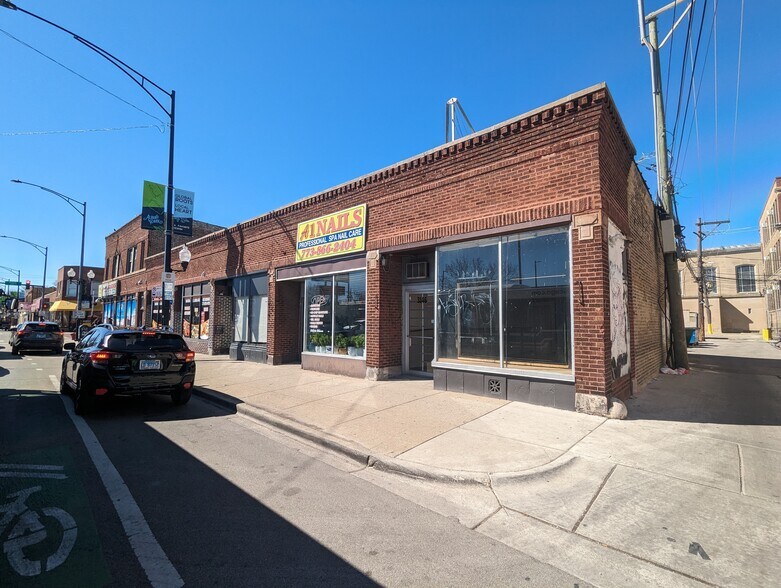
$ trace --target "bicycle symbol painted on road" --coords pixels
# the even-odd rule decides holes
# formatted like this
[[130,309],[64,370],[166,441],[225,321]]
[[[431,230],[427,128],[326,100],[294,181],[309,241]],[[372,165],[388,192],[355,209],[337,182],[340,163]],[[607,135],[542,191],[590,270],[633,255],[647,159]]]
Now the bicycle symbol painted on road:
[[[65,562],[73,549],[78,535],[77,524],[71,515],[61,508],[50,506],[43,507],[33,510],[25,503],[34,494],[42,490],[42,486],[32,486],[18,491],[9,493],[5,496],[6,504],[0,504],[0,537],[3,553],[14,571],[21,576],[28,577],[37,576],[44,572],[50,572]],[[14,464],[10,467],[26,471],[5,471],[10,465],[0,464],[0,477],[35,478],[46,478],[63,479],[68,476],[55,472],[62,466],[42,466]],[[37,558],[28,557],[30,552],[49,537],[49,530],[61,537],[59,544],[51,554]]]

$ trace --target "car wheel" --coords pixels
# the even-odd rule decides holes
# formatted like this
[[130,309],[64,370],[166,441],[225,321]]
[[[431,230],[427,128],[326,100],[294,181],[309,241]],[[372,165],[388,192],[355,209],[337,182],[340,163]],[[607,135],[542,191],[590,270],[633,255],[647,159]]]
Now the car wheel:
[[77,386],[74,397],[74,412],[78,415],[84,415],[91,411],[94,403],[94,399],[85,388],[85,387],[80,376],[77,381]]
[[66,395],[70,393],[70,387],[68,386],[64,369],[63,369],[61,373],[60,384],[59,392]]
[[175,405],[184,405],[188,403],[190,399],[192,394],[191,389],[186,389],[182,387],[177,387],[172,394],[172,400]]
[[11,354],[14,355],[19,355],[20,353],[18,347],[12,345],[11,350]]

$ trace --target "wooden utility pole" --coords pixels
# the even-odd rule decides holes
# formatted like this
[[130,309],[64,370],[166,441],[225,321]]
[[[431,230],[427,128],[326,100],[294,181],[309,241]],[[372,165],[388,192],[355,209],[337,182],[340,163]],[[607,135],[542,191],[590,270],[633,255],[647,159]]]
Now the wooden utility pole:
[[698,238],[698,325],[698,341],[705,341],[705,326],[706,324],[704,311],[705,307],[705,299],[707,295],[707,285],[704,279],[703,250],[702,244],[704,239],[709,235],[704,234],[702,230],[702,226],[726,224],[730,222],[729,220],[711,221],[703,222],[701,218],[698,218],[696,235]]
[[[655,143],[657,167],[657,182],[658,196],[666,213],[674,220],[676,237],[680,235],[680,227],[675,213],[673,185],[669,167],[663,94],[659,50],[671,37],[673,31],[691,10],[694,2],[692,0],[673,24],[672,29],[662,41],[658,40],[657,21],[658,16],[686,0],[676,0],[662,8],[647,15],[644,8],[644,0],[638,0],[638,7],[640,23],[641,43],[647,47],[650,55],[655,132]],[[688,354],[676,252],[664,253],[673,355],[673,361],[676,367],[688,368]]]

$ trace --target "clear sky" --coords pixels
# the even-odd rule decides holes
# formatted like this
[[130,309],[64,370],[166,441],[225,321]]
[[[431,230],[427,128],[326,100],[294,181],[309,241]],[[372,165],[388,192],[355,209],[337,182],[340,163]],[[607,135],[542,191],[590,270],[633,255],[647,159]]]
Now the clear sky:
[[[163,87],[177,90],[175,185],[196,192],[195,218],[228,226],[443,144],[445,101],[458,96],[476,129],[484,128],[602,81],[607,82],[640,158],[654,151],[648,52],[639,42],[637,4],[634,0],[576,1],[356,1],[302,2],[173,0],[132,2],[19,0],[18,4],[72,30],[113,53]],[[41,190],[10,183],[12,177],[40,184],[89,203],[85,264],[104,265],[105,236],[140,212],[143,180],[166,183],[168,135],[155,127],[99,132],[49,133],[156,125],[167,118],[155,103],[120,72],[65,34],[17,12],[0,8],[0,70],[3,74],[0,117],[0,232],[50,246],[48,284],[59,266],[78,264],[81,218],[67,204]],[[685,132],[674,136],[675,144],[689,147],[678,159],[679,212],[690,249],[697,245],[692,233],[697,217],[732,220],[729,232],[709,237],[706,247],[759,241],[755,226],[774,177],[781,175],[781,34],[781,1],[745,0],[737,126],[735,122],[741,0],[719,0],[714,34],[710,34],[714,0],[707,3],[697,70],[697,131],[690,111]],[[0,265],[22,269],[22,280],[42,281],[43,259],[31,246],[0,238]],[[662,52],[663,74],[670,90],[668,120],[674,121],[686,31],[685,22]],[[137,107],[133,108],[8,36],[8,33]],[[656,182],[647,159],[639,163],[655,196]],[[667,3],[663,0],[646,0],[648,12]],[[671,14],[660,22],[662,31],[669,30]],[[691,30],[694,37],[699,27],[698,11]]]

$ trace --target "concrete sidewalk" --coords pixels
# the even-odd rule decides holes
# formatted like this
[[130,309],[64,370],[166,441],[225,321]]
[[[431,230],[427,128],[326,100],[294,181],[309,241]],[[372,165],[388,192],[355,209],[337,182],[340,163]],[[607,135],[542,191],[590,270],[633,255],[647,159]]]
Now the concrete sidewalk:
[[[768,586],[781,582],[781,438],[781,352],[753,336],[715,337],[691,352],[693,372],[685,376],[660,376],[636,398],[628,401],[629,419],[622,421],[457,393],[435,391],[430,380],[365,381],[300,370],[299,366],[276,366],[235,362],[219,357],[198,356],[197,391],[242,414],[347,457],[363,468],[357,474],[494,538],[599,586],[678,585]],[[387,477],[388,471],[407,475]]]

